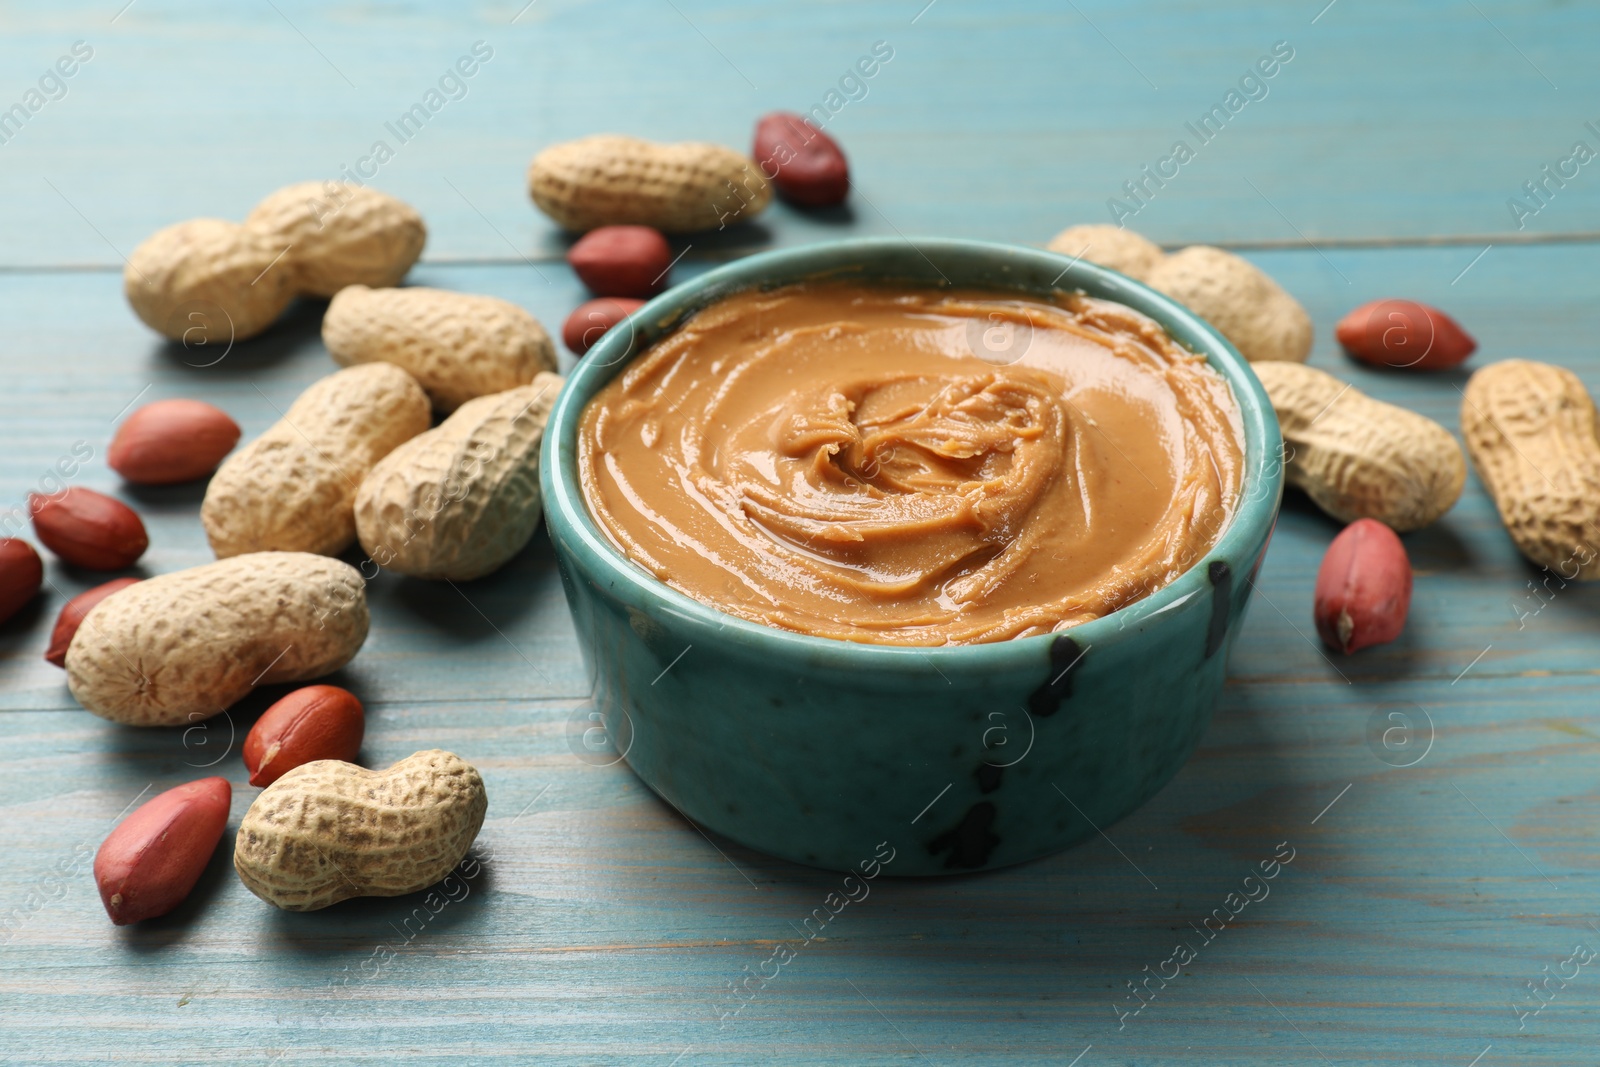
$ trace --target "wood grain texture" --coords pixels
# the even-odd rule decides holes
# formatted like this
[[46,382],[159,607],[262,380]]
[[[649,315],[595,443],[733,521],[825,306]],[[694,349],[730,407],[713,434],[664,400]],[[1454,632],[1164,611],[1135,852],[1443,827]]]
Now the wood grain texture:
[[[1043,2],[988,4],[889,2],[789,6],[710,2],[518,0],[369,9],[289,0],[212,12],[175,0],[139,0],[112,23],[101,4],[78,2],[9,12],[0,50],[9,104],[78,39],[95,55],[0,151],[0,201],[8,206],[0,263],[113,263],[157,228],[198,214],[239,220],[264,195],[289,182],[336,175],[385,141],[393,154],[373,183],[417,206],[431,227],[427,257],[507,257],[559,250],[559,234],[529,204],[523,171],[541,146],[603,130],[666,140],[714,140],[746,151],[759,113],[817,105],[876,40],[888,42],[895,55],[828,123],[850,154],[858,193],[848,211],[818,219],[778,206],[753,229],[722,234],[723,243],[809,242],[842,230],[1041,241],[1074,221],[1110,221],[1106,202],[1184,138],[1197,154],[1136,218],[1159,241],[1369,238],[1519,232],[1505,201],[1582,139],[1600,150],[1600,136],[1585,129],[1600,77],[1589,57],[1600,13],[1582,4],[1359,5],[1342,0],[1312,23],[1322,4]],[[1584,165],[1520,233],[1600,232],[1600,176]],[[1187,132],[1277,41],[1288,41],[1295,57],[1206,144]],[[387,129],[479,40],[494,56],[405,143]]]
[[[1194,760],[1149,805],[1073,852],[993,875],[914,883],[880,879],[809,944],[797,929],[839,881],[703,837],[628,773],[585,748],[588,684],[543,533],[499,575],[454,587],[383,575],[369,585],[373,636],[335,682],[355,689],[370,710],[363,762],[378,767],[430,746],[453,750],[483,770],[490,800],[476,873],[436,915],[417,897],[279,915],[250,895],[227,867],[232,829],[194,899],[170,917],[120,931],[104,919],[89,872],[94,847],[139,794],[218,772],[236,785],[233,828],[253,795],[237,753],[244,731],[283,687],[263,690],[205,728],[140,731],[107,724],[76,707],[42,650],[63,601],[103,578],[47,562],[48,595],[0,631],[0,1062],[673,1064],[842,1063],[1164,1064],[1585,1062],[1600,1024],[1600,973],[1588,966],[1534,1017],[1528,989],[1582,943],[1599,950],[1600,588],[1530,589],[1543,576],[1518,558],[1475,476],[1442,522],[1404,538],[1418,574],[1410,624],[1399,642],[1331,661],[1315,641],[1309,606],[1316,565],[1337,527],[1294,493],[1287,499],[1215,720]],[[1523,247],[1469,236],[1513,229],[1503,201],[1584,133],[1599,15],[1581,5],[1420,7],[1294,5],[931,5],[580,4],[563,0],[420,9],[274,3],[216,12],[165,0],[141,0],[123,13],[74,3],[7,13],[0,51],[6,105],[76,39],[92,42],[96,57],[0,153],[0,369],[0,507],[15,508],[80,441],[92,456],[71,481],[119,495],[144,515],[153,543],[137,574],[208,562],[196,487],[127,488],[103,464],[112,426],[131,403],[187,394],[220,405],[253,437],[333,365],[318,341],[319,303],[223,357],[160,342],[121,301],[119,256],[160,225],[202,213],[239,218],[267,191],[349,163],[475,39],[491,41],[496,55],[376,182],[420,208],[433,236],[412,283],[508,298],[554,329],[583,293],[557,256],[562,238],[527,204],[522,169],[542,143],[602,130],[743,144],[761,110],[810,105],[874,39],[892,41],[897,55],[832,124],[860,178],[851,211],[823,221],[777,206],[755,227],[693,243],[677,279],[742,250],[850,234],[939,233],[1041,244],[1068,222],[1104,220],[1106,200],[1277,39],[1293,41],[1297,58],[1130,223],[1168,244],[1200,239],[1292,245],[1248,255],[1308,307],[1317,328],[1312,364],[1458,430],[1459,388],[1472,366],[1513,355],[1567,365],[1600,392],[1600,245],[1584,240]],[[1395,295],[1446,307],[1482,344],[1463,371],[1409,378],[1353,363],[1332,345],[1332,325],[1350,306]],[[1600,183],[1587,166],[1527,226],[1561,239],[1600,231]],[[1269,892],[1207,943],[1194,930],[1281,841],[1296,851]],[[1157,970],[1183,938],[1199,955],[1135,1017],[1127,984]],[[739,1014],[728,984],[755,972],[781,942],[798,953]],[[1460,242],[1436,247],[1337,248],[1348,240],[1411,241],[1424,234]]]

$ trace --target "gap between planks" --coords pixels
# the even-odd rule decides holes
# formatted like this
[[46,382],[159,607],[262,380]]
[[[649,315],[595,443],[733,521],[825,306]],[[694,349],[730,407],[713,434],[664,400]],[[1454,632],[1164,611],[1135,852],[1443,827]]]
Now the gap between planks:
[[[1544,234],[1513,232],[1499,233],[1389,237],[1316,237],[1313,242],[1300,238],[1158,242],[1163,249],[1170,251],[1197,244],[1242,251],[1287,251],[1312,249],[1398,249],[1500,245],[1526,246],[1600,243],[1600,231],[1581,231],[1570,233]],[[424,257],[418,261],[418,266],[512,266],[562,263],[565,259],[565,250],[552,250],[514,256],[448,256]],[[67,264],[0,264],[0,274],[100,273],[121,273],[125,267],[121,263],[94,262]],[[761,252],[801,246],[769,243],[683,257],[689,262],[728,262]],[[904,238],[910,243],[931,237],[920,235]]]

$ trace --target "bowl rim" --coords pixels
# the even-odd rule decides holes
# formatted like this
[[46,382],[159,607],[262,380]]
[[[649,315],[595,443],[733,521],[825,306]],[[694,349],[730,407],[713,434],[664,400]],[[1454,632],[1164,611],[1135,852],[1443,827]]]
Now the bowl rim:
[[[812,666],[860,669],[862,657],[874,659],[874,670],[924,675],[929,669],[994,670],[1036,666],[1057,637],[1067,634],[1086,649],[1140,632],[1142,624],[1185,603],[1209,587],[1208,567],[1222,557],[1243,566],[1258,540],[1264,549],[1279,509],[1283,486],[1281,439],[1277,418],[1263,387],[1238,350],[1200,316],[1169,297],[1109,268],[1038,248],[970,239],[870,237],[840,239],[757,253],[713,269],[660,294],[629,316],[629,330],[610,329],[579,361],[553,404],[541,450],[541,490],[550,536],[615,597],[650,617],[669,615],[690,626],[716,631],[719,641],[737,643],[753,656],[774,661],[800,658]],[[1245,467],[1237,509],[1210,550],[1168,585],[1116,611],[1063,631],[993,642],[936,646],[889,645],[817,636],[752,622],[693,599],[649,574],[622,554],[597,526],[577,482],[576,443],[582,411],[596,393],[638,355],[694,313],[734,293],[760,287],[793,284],[808,278],[895,282],[937,290],[941,285],[874,273],[872,256],[903,252],[909,245],[943,276],[933,257],[991,257],[1004,269],[1004,260],[1059,268],[1053,290],[1118,301],[1156,321],[1181,346],[1203,356],[1225,378],[1239,406],[1245,446]],[[1037,299],[1043,291],[1019,282],[1014,292]],[[954,283],[951,288],[988,289],[992,286]]]

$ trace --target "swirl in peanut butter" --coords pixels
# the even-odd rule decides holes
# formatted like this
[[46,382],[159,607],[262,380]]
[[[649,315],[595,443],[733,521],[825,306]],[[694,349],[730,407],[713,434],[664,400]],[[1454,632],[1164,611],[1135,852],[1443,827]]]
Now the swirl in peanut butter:
[[843,640],[906,645],[966,644],[1048,633],[1103,616],[1168,584],[1210,550],[1233,514],[1241,485],[1243,450],[1239,410],[1223,378],[1149,320],[1121,304],[1063,295],[1058,305],[990,294],[809,284],[735,295],[700,312],[639,357],[589,403],[581,420],[579,466],[584,495],[600,527],[635,564],[696,600],[757,623]]

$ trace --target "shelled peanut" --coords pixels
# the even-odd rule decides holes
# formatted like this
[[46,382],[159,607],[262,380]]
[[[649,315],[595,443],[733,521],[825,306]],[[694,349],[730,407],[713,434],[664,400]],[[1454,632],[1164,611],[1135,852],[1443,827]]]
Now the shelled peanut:
[[767,114],[759,120],[755,132],[752,154],[763,174],[771,180],[779,195],[789,202],[802,207],[826,207],[840,204],[846,199],[851,185],[848,162],[838,143],[802,115],[781,111]]
[[0,624],[4,623],[21,610],[41,589],[43,578],[43,564],[36,550],[25,541],[17,538],[0,538]]
[[232,788],[224,777],[211,777],[172,788],[150,799],[126,817],[105,839],[96,853],[93,870],[104,908],[115,925],[123,925],[166,914],[185,900],[203,873],[225,830],[231,804]]
[[645,298],[663,290],[673,261],[671,249],[664,235],[651,227],[631,225],[600,226],[586,234],[572,245],[567,254],[567,262],[590,291],[602,297]]
[[245,740],[241,754],[252,785],[262,787],[269,785],[293,768],[321,759],[353,761],[358,754],[365,727],[364,707],[359,699],[348,690],[333,685],[314,685],[295,690],[269,707],[251,729]]
[[1334,538],[1321,561],[1315,586],[1313,616],[1319,634],[1328,646],[1347,654],[1365,647],[1394,640],[1402,632],[1408,616],[1413,580],[1409,557],[1395,532],[1377,520],[1362,518],[1350,524]]
[[114,498],[87,488],[74,486],[55,494],[31,494],[30,501],[34,527],[41,543],[67,563],[87,569],[113,571],[129,567],[143,555],[149,544],[148,535],[141,519],[130,507]]
[[1476,341],[1451,317],[1438,309],[1411,300],[1379,300],[1364,304],[1352,310],[1337,324],[1335,334],[1339,343],[1353,358],[1370,365],[1402,370],[1428,371],[1452,368],[1465,361],[1477,348]]
[[240,439],[241,429],[226,413],[209,404],[189,399],[157,400],[138,409],[119,426],[107,450],[107,464],[128,482],[145,485],[169,485],[197,479],[212,473]]
[[562,330],[563,343],[576,355],[583,356],[608,332],[646,304],[643,300],[618,297],[609,297],[588,301],[576,308],[564,322]]

